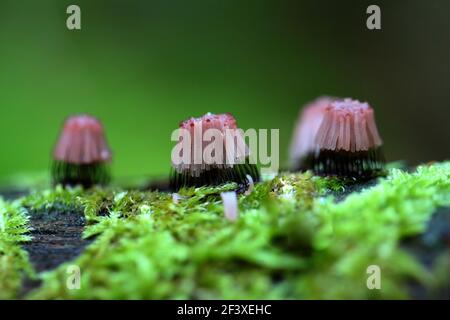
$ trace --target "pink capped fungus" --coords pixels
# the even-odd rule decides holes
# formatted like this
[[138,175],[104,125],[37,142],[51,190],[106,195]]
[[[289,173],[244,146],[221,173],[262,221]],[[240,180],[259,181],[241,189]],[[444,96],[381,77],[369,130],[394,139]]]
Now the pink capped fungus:
[[171,189],[176,191],[182,187],[197,187],[207,185],[217,185],[229,182],[235,182],[239,184],[248,184],[247,174],[255,181],[259,181],[259,173],[256,164],[249,163],[249,150],[240,131],[237,126],[235,118],[230,114],[214,114],[208,113],[203,116],[196,118],[190,118],[182,122],[179,127],[179,144],[182,149],[177,149],[179,152],[175,154],[183,159],[177,162],[172,157],[172,172],[170,181]]
[[70,117],[66,120],[59,138],[53,152],[53,159],[54,161],[52,171],[54,183],[59,183],[65,185],[75,185],[79,184],[88,187],[95,184],[105,184],[109,179],[109,174],[107,166],[111,160],[112,155],[107,143],[102,125],[98,119],[88,115],[79,115]]
[[381,150],[382,142],[376,124],[373,110],[368,103],[362,102],[348,98],[340,99],[325,97],[321,98],[306,106],[302,113],[299,123],[296,129],[291,147],[291,161],[296,169],[305,170],[311,169],[317,174],[356,177],[370,177],[375,175],[383,169],[385,160]]

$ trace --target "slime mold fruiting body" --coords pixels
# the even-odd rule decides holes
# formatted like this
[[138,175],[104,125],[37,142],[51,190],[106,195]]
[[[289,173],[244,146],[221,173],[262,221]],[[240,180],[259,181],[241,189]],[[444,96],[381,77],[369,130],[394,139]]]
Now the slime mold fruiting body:
[[53,181],[55,184],[70,185],[81,185],[84,187],[89,187],[96,184],[106,184],[109,180],[109,172],[108,165],[112,156],[107,144],[102,125],[96,118],[88,115],[79,115],[68,118],[65,123],[61,134],[54,150],[53,155],[54,160],[52,170]]
[[319,175],[333,175],[354,178],[369,178],[379,175],[382,171],[385,161],[381,148],[382,142],[376,126],[373,109],[368,104],[347,98],[343,99],[336,99],[325,97],[317,100],[310,104],[304,109],[291,146],[291,159],[296,170],[312,170]]
[[[245,143],[243,136],[237,126],[235,118],[229,114],[219,114],[217,115],[209,113],[201,117],[188,119],[180,124],[179,142],[186,142],[184,150],[179,154],[184,157],[183,161],[176,163],[172,160],[172,171],[170,181],[171,190],[177,190],[183,187],[189,187],[212,186],[230,182],[235,182],[241,185],[247,185],[248,181],[247,174],[255,181],[259,181],[259,172],[257,166],[249,161],[249,150]],[[211,146],[216,147],[213,153],[214,159],[206,159],[204,152],[211,148]],[[203,134],[209,131],[216,134],[214,139],[204,139]],[[195,140],[200,137],[201,141]],[[232,146],[228,143],[232,141]],[[187,151],[189,155],[185,154]]]

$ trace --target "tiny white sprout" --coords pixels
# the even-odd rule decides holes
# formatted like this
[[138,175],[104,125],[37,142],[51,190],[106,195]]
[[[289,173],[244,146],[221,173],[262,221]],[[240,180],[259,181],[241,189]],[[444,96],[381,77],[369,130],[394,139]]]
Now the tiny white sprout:
[[123,192],[121,192],[115,195],[114,200],[115,203],[117,203],[121,201],[127,194],[127,192],[125,191]]
[[226,219],[232,222],[236,221],[238,217],[238,205],[237,196],[236,192],[231,191],[233,192],[225,192],[221,193],[221,197],[224,205],[224,214]]
[[254,183],[253,179],[250,175],[246,175],[246,176],[248,183],[249,186],[245,193],[243,194],[248,195],[249,195],[253,192],[254,188]]
[[186,198],[177,193],[173,193],[172,196],[172,201],[176,204],[177,204],[181,201],[179,200],[182,200]]

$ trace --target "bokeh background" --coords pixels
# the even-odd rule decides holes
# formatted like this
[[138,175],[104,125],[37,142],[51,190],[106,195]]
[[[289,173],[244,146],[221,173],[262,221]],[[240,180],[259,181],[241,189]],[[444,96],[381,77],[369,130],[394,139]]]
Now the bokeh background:
[[[107,130],[108,139],[115,154],[113,169],[116,177],[153,176],[168,173],[171,146],[170,135],[181,120],[208,112],[232,112],[242,128],[280,128],[281,161],[286,164],[289,142],[295,120],[302,105],[320,95],[348,96],[369,102],[375,109],[388,160],[406,160],[409,164],[449,158],[450,70],[450,1],[349,1],[183,0],[95,0],[64,1],[60,0],[0,0],[0,178],[20,173],[45,172],[50,162],[50,154],[65,116],[75,113],[90,113],[101,118]],[[382,30],[372,32],[366,28],[366,9],[369,4],[379,4],[382,12]],[[82,11],[82,31],[69,31],[66,27],[66,9],[69,4],[78,4]]]

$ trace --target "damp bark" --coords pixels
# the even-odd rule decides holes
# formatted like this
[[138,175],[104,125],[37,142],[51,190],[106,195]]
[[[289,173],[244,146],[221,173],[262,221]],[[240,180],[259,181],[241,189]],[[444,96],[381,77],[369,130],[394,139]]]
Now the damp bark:
[[[56,207],[50,210],[30,211],[30,221],[32,241],[22,247],[29,253],[30,262],[37,273],[54,269],[63,263],[73,260],[83,252],[84,248],[91,242],[82,238],[82,234],[85,224],[85,219],[83,213],[73,208]],[[25,294],[40,285],[40,280],[25,279],[23,284],[22,293]]]
[[[443,208],[439,208],[433,215],[429,222],[425,232],[415,236],[404,239],[401,243],[402,247],[418,259],[426,269],[431,269],[439,257],[450,250],[450,207],[445,207]],[[426,291],[420,284],[411,281],[408,285],[413,299],[429,299],[450,300],[450,283],[444,283],[432,292]]]

